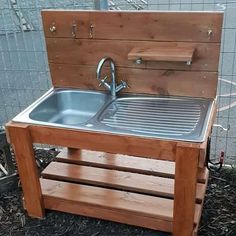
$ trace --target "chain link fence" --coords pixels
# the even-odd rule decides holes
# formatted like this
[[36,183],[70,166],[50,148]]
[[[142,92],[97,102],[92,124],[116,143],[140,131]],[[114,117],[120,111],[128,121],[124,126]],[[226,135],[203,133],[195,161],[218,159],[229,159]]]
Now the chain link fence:
[[[41,20],[40,11],[47,8],[78,9],[94,9],[96,6],[93,1],[77,0],[39,0],[35,1],[27,0],[0,0],[0,126],[3,125],[35,100],[51,87],[49,69],[47,63],[47,59]],[[222,40],[220,67],[220,77],[218,89],[218,112],[216,122],[225,127],[230,126],[230,130],[226,132],[218,128],[214,128],[212,141],[211,156],[218,159],[221,151],[225,151],[226,159],[226,164],[236,164],[236,69],[235,61],[236,53],[236,0],[216,1],[212,0],[129,0],[121,0],[117,1],[108,1],[109,10],[144,10],[205,11],[220,10],[225,12]]]

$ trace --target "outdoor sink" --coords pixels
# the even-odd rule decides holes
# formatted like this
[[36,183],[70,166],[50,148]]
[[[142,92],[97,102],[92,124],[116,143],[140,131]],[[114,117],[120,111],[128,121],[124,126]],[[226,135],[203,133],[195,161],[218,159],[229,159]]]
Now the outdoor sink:
[[107,95],[101,93],[89,91],[67,90],[58,90],[36,106],[29,114],[29,118],[33,120],[64,125],[75,125],[82,124],[86,122],[90,119],[99,111],[106,101]]
[[111,100],[111,96],[106,93],[85,90],[73,89],[51,89],[47,92],[30,106],[14,118],[13,121],[20,122],[35,124],[40,125],[45,125],[61,127],[68,128],[80,128],[93,126],[92,124],[88,123],[102,108],[106,104]]
[[196,142],[203,142],[206,136],[206,131],[213,105],[213,100],[208,99],[184,97],[164,96],[121,95],[114,99],[109,93],[74,89],[52,89],[14,118],[13,121],[41,125],[87,130],[98,132],[106,132],[124,135],[133,135],[154,138],[158,138]]

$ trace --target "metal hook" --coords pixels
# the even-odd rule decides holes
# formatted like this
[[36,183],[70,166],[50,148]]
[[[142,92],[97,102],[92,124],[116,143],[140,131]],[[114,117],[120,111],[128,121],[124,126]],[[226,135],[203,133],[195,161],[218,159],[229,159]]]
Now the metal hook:
[[90,30],[89,37],[92,39],[94,36],[94,25],[92,23],[90,26]]
[[211,39],[213,32],[213,30],[212,29],[208,29],[208,33],[206,34],[208,34],[208,38]]
[[72,37],[75,38],[76,38],[77,24],[76,25],[75,20],[72,25]]
[[51,26],[49,28],[50,32],[52,33],[56,32],[56,27],[54,21]]

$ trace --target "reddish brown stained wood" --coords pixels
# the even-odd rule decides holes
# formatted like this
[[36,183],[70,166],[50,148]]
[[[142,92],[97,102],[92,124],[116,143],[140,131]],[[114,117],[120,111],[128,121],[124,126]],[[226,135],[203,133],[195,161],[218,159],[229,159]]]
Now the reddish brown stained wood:
[[31,125],[30,128],[31,135],[33,143],[44,143],[53,145],[64,146],[75,148],[110,152],[111,153],[118,153],[128,155],[132,155],[156,159],[175,160],[175,152],[176,142],[172,141],[168,141],[149,138],[131,136],[123,135],[118,135],[107,133],[91,132],[80,130],[65,129],[61,128],[42,126],[35,126]]
[[[158,94],[165,95],[188,96],[210,98],[215,98],[218,79],[216,72],[203,72],[181,71],[155,70],[138,69],[128,68],[118,68],[117,73],[117,81],[124,80],[128,83],[130,88],[122,91],[125,93],[143,93],[156,95]],[[55,87],[64,87],[86,89],[97,90],[102,88],[98,86],[99,84],[95,77],[96,67],[84,66],[50,64],[52,82]]]
[[195,201],[196,191],[197,177],[197,173],[199,158],[199,153],[197,149],[192,148],[188,148],[179,145],[176,150],[176,155],[175,178],[174,203],[173,231],[173,236],[188,236],[192,235],[194,227]]
[[175,163],[170,161],[165,161],[150,159],[125,155],[102,152],[93,151],[76,149],[71,149],[64,148],[57,156],[56,161],[65,162],[74,164],[91,166],[96,167],[111,169],[124,171],[143,174],[151,174],[162,177],[174,178]]
[[[87,150],[71,149],[64,148],[57,156],[56,161],[82,165],[111,169],[125,171],[133,173],[138,173],[170,178],[174,178],[175,172],[175,162],[166,161],[150,159],[124,155],[118,154],[114,154],[102,152],[91,151]],[[199,169],[198,174],[198,181],[201,183],[205,183],[207,176],[207,168],[202,168],[204,169]]]
[[[218,71],[220,44],[218,43],[197,43],[175,42],[159,42],[137,41],[104,40],[77,40],[65,38],[47,38],[46,40],[49,63],[71,64],[84,65],[97,66],[99,60],[105,56],[109,56],[115,60],[116,66],[120,67],[137,68],[141,68],[170,70],[213,71]],[[156,48],[173,48],[174,51],[177,48],[195,48],[194,58],[191,66],[186,65],[186,63],[176,62],[145,62],[139,65],[138,65],[133,61],[128,60],[128,54],[136,47],[148,50],[153,50]]]
[[[116,61],[118,68],[118,80],[125,79],[132,88],[126,92],[189,96],[215,98],[217,82],[217,70],[218,66],[222,19],[222,13],[189,13],[119,12],[44,11],[43,19],[53,83],[54,87],[69,87],[91,89],[97,89],[98,84],[95,78],[96,65],[103,56],[110,56]],[[47,180],[42,180],[43,198],[46,208],[67,211],[74,213],[86,215],[168,231],[172,230],[173,214],[174,218],[173,232],[175,236],[189,236],[193,230],[195,213],[195,225],[200,219],[199,205],[195,205],[198,160],[203,154],[204,144],[198,144],[106,134],[76,130],[67,130],[47,127],[31,126],[29,128],[31,135],[27,133],[32,142],[45,143],[80,148],[148,157],[176,161],[174,213],[173,209],[173,201],[161,198],[139,194],[102,188]],[[144,46],[153,49],[156,45],[168,46],[175,45],[195,45],[196,50],[193,63],[191,67],[177,63],[149,62],[137,66],[126,58],[133,47]],[[112,176],[115,172],[121,179],[125,176],[135,176],[139,174],[110,170],[103,170],[92,167],[83,167],[64,164],[64,168],[60,170],[62,178],[71,178],[68,180],[82,179],[81,169],[85,170],[87,184],[98,183],[99,176]],[[138,188],[134,180],[125,184],[123,180],[115,185]],[[100,182],[115,186],[114,179]],[[62,163],[53,163],[49,168],[62,165]],[[58,169],[54,169],[53,176],[57,175]],[[51,26],[55,26],[55,32],[50,31]],[[208,35],[208,30],[212,30],[212,36]],[[32,158],[32,147],[29,152]],[[139,177],[137,182],[143,183]],[[154,190],[149,185],[148,190]],[[65,165],[71,167],[65,169]],[[94,30],[90,31],[92,25]],[[84,40],[74,39],[79,38]]]
[[[44,31],[45,37],[67,37],[72,38],[72,25],[75,24],[77,25],[76,30],[76,34],[79,34],[81,38],[82,37],[87,37],[89,33],[89,29],[88,24],[89,20],[89,16],[88,12],[84,11],[60,11],[55,10],[51,11],[43,11],[41,12]],[[56,31],[52,32],[51,33],[50,29],[52,26],[56,26]]]
[[202,213],[201,215],[203,208],[205,195],[207,188],[209,176],[209,170],[206,168],[205,167],[207,174],[206,183],[204,185],[203,200],[201,203],[200,215],[199,213],[198,217],[199,217],[197,220],[198,224],[197,222],[197,226],[196,224],[194,228],[193,236],[197,236],[198,229],[200,224],[201,217]]
[[45,179],[40,179],[41,183],[42,191],[44,196],[55,196],[68,200],[76,201],[98,206],[105,208],[121,210],[129,212],[138,213],[141,215],[157,218],[169,221],[172,221],[173,204],[173,200],[151,196],[123,191],[113,190],[106,188],[102,188],[98,187],[79,184],[68,183],[60,181],[51,180]]
[[[161,41],[184,41],[207,42],[220,42],[221,38],[221,29],[223,17],[223,14],[218,12],[211,13],[207,12],[148,12],[142,11],[141,14],[137,12],[128,12],[88,11],[54,11],[47,10],[42,12],[45,34],[46,37],[72,37],[71,28],[74,21],[77,25],[76,30],[76,38],[90,38],[90,26],[93,25],[93,39],[127,39],[134,40],[138,39],[142,40]],[[50,32],[49,29],[54,22],[57,28],[56,32]],[[209,38],[208,33],[209,27],[213,32],[211,38]]]
[[[43,194],[44,203],[46,208],[68,212],[83,215],[130,224],[142,226],[164,231],[171,232],[172,228],[173,212],[173,200],[166,199],[128,192],[90,186],[62,182],[53,180],[41,179],[41,183]],[[196,204],[196,211],[195,216],[196,220],[195,224],[197,224],[197,220],[199,216],[200,205]]]
[[74,214],[77,214],[85,216],[112,221],[148,228],[167,232],[171,232],[172,226],[172,222],[150,217],[142,216],[138,214],[128,214],[124,211],[119,211],[108,209],[104,209],[103,207],[91,206],[87,204],[81,203],[76,202],[78,201],[71,201],[55,197],[49,196],[44,196],[44,203],[47,209],[49,209],[66,212]]
[[194,47],[171,47],[165,46],[167,47],[151,47],[147,48],[141,47],[136,47],[131,50],[128,54],[128,60],[136,61],[136,60],[140,59],[143,61],[158,61],[183,62],[192,62],[195,49]]
[[[94,196],[95,194],[95,199],[103,199],[104,195],[101,194],[99,198],[95,193],[91,194],[91,192],[87,192],[87,190],[85,190],[85,194],[86,195],[82,196],[82,202],[80,197],[80,199],[73,199],[73,196],[78,196],[78,191],[81,195],[81,188],[76,188],[80,185],[72,185],[75,187],[69,187],[69,189],[63,185],[68,183],[59,182],[59,186],[57,183],[55,189],[53,186],[49,186],[48,191],[48,195],[44,194],[43,198],[45,205],[47,208],[60,210],[67,211],[74,213],[97,217],[101,218],[106,219],[114,220],[119,222],[123,222],[123,219],[121,215],[125,215],[127,213],[123,214],[123,212],[120,216],[120,211],[124,211],[122,210],[117,210],[119,211],[112,209],[112,210],[114,214],[109,215],[111,211],[109,208],[107,212],[104,208],[104,206],[95,206],[98,202],[94,205],[93,199],[89,198],[87,200],[87,196]],[[12,122],[8,124],[8,130],[11,129],[23,129],[27,128],[27,134],[29,135],[29,130],[31,133],[31,137],[32,135],[30,142],[28,139],[28,145],[32,143],[33,142],[45,143],[49,143],[50,144],[49,140],[56,140],[57,138],[57,142],[62,142],[66,144],[65,140],[70,143],[71,141],[72,145],[77,147],[76,142],[80,141],[82,141],[75,138],[79,136],[81,138],[85,141],[86,141],[86,136],[81,136],[81,132],[69,130],[66,130],[67,134],[66,138],[65,135],[65,130],[63,130],[57,131],[59,130],[55,128],[43,127],[31,126]],[[157,146],[158,148],[159,146],[159,153],[161,150],[161,153],[166,151],[165,149],[169,150],[168,147],[170,148],[169,143],[174,144],[174,147],[181,145],[181,148],[184,150],[189,148],[195,151],[192,153],[188,153],[188,157],[194,158],[193,157],[193,156],[198,157],[199,155],[199,150],[195,148],[202,146],[200,145],[202,144],[197,144],[181,142],[167,141],[161,140],[162,145],[161,146],[159,142],[156,142]],[[200,206],[196,204],[195,218],[196,216],[195,224],[197,224],[200,217],[199,214],[200,214],[199,210]],[[103,208],[102,212],[105,212],[105,216],[100,216],[91,213],[95,210],[99,210],[99,208]],[[97,141],[95,138],[94,134],[89,133],[87,137],[90,142]],[[162,216],[158,215],[162,219],[157,218],[157,222],[160,222],[161,226],[156,226],[159,227],[164,227],[162,223],[164,222],[161,221],[167,221],[162,218],[165,214],[161,215]],[[148,227],[149,223],[151,228],[151,226],[153,221],[149,221],[142,226]],[[183,171],[183,168],[179,173],[183,174],[183,173],[188,170]],[[154,218],[150,215],[151,216],[146,216],[144,212],[143,218],[144,217],[148,217]],[[176,167],[176,174],[178,173],[178,168],[180,165]],[[41,192],[36,194],[36,200],[38,195],[39,197]],[[131,198],[132,202],[136,202],[132,196]],[[72,208],[77,204],[75,203],[79,204],[77,208]],[[33,183],[32,186],[37,187],[37,184]],[[174,219],[174,230],[175,228],[176,222]],[[137,209],[137,206],[133,206],[133,209]],[[12,137],[13,136],[9,135],[11,141],[12,141]],[[194,165],[197,170],[197,164],[195,163]],[[53,131],[53,135],[48,131]],[[187,191],[187,196],[189,196],[189,191]],[[197,173],[195,176],[195,180],[196,182]],[[122,196],[117,195],[118,199]],[[80,208],[80,207],[82,203],[83,208]],[[125,142],[129,141],[129,139],[127,140],[126,138]],[[189,158],[185,158],[185,160],[189,160]],[[28,210],[27,202],[26,200],[26,205]],[[154,209],[152,205],[149,207]],[[123,203],[118,203],[121,204],[123,208]],[[144,207],[145,209],[149,209],[145,206]],[[195,199],[195,195],[194,194],[193,199]],[[59,192],[58,193],[58,188],[60,188]],[[36,136],[39,139],[35,139]],[[31,147],[31,153],[32,151],[32,145]],[[177,152],[177,156],[178,158],[178,150]],[[114,205],[114,202],[110,204]],[[140,202],[136,204],[140,205]],[[38,133],[39,129],[41,131]],[[191,170],[191,165],[189,166]],[[175,198],[175,203],[176,201],[176,196]],[[175,216],[177,214],[174,214],[174,218]],[[194,206],[191,208],[194,209]],[[131,214],[135,215],[132,212]],[[156,140],[154,141],[158,141],[160,140]],[[185,165],[181,165],[182,167]],[[97,194],[97,190],[96,188],[96,192]],[[114,191],[116,190],[112,190],[110,191]],[[175,211],[176,213],[176,209],[175,207]],[[172,209],[172,213],[173,215],[173,211]],[[143,216],[139,216],[137,217],[141,217]],[[131,151],[133,152],[132,148]],[[53,196],[51,195],[56,194]],[[133,223],[131,224],[134,224],[134,220]],[[81,144],[84,145],[84,143]],[[66,194],[69,193],[69,195]],[[150,212],[147,213],[150,214]],[[56,135],[55,137],[53,136]],[[191,188],[191,183],[190,186]],[[83,188],[84,190],[84,185]],[[145,197],[146,199],[146,194]],[[173,208],[173,203],[172,206]]]
[[[133,173],[115,170],[106,169],[87,166],[77,165],[59,162],[51,162],[42,173],[43,178],[48,178],[56,180],[68,181],[78,183],[90,184],[91,185],[111,188],[130,191],[131,192],[144,193],[157,196],[174,198],[174,180],[169,178],[165,178],[156,176]],[[201,203],[205,189],[205,184],[197,184],[196,202]]]
[[42,195],[39,180],[38,170],[35,162],[34,153],[32,145],[32,141],[28,127],[28,125],[22,124],[16,124],[15,126],[10,123],[6,126],[7,128],[8,136],[13,147],[20,177],[23,190],[24,198],[24,205],[26,208],[29,215],[33,217],[42,218],[44,215],[44,206],[42,200]]
[[88,205],[83,203],[79,203],[76,201],[71,201],[55,197],[49,196],[44,196],[44,203],[47,209],[49,209],[66,212],[74,214],[77,214],[85,216],[90,217],[122,223],[153,229],[167,232],[171,232],[172,222],[150,217],[142,216],[138,214],[133,214],[129,213],[128,216],[125,211],[118,211],[109,209],[105,209],[102,207],[97,207]]
[[[187,96],[210,98],[215,98],[216,94],[221,32],[223,13],[175,12],[116,12],[76,11],[43,11],[43,17],[44,27],[52,80],[55,87],[67,87],[98,90],[98,84],[95,78],[96,67],[100,59],[106,55],[114,59],[118,68],[117,75],[118,81],[122,79],[128,81],[130,88],[125,92],[139,93]],[[139,48],[148,50],[148,55],[142,55],[150,59],[150,52],[158,48],[166,51],[157,59],[172,60],[168,62],[156,61],[147,61],[138,65],[132,60],[128,60],[128,54],[135,48]],[[190,47],[192,52],[195,48],[193,61],[191,67],[185,64],[178,60],[188,60],[193,56],[187,55],[183,55],[183,52],[189,52]],[[171,48],[171,54],[166,58],[167,48]],[[55,32],[50,31],[50,27],[55,27]],[[208,30],[212,30],[212,35],[208,35]]]

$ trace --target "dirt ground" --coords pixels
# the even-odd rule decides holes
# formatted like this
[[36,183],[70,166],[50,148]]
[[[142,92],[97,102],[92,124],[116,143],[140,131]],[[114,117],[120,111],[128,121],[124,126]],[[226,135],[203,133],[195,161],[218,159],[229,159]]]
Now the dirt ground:
[[[53,211],[47,211],[45,218],[40,220],[28,217],[22,206],[21,200],[22,196],[22,190],[19,188],[6,193],[0,194],[0,235],[5,236],[9,235],[16,236],[57,236],[61,235],[76,236],[152,236],[163,236],[169,234],[160,233],[150,230],[137,227],[100,220]],[[199,232],[199,236],[236,236],[236,168],[224,168],[219,172],[212,172],[210,178]],[[42,168],[46,165],[48,161],[54,157],[55,152],[37,151],[36,153],[37,159]]]

